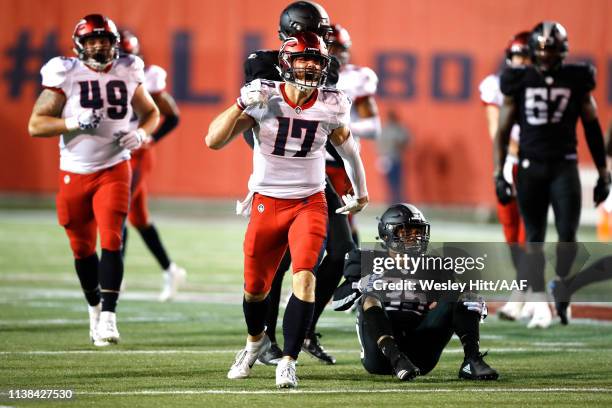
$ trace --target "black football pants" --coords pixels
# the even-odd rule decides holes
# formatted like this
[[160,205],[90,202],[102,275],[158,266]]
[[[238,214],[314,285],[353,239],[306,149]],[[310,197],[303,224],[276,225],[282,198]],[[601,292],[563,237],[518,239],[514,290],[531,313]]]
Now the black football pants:
[[[576,161],[571,160],[543,161],[520,159],[517,177],[517,199],[520,212],[523,218],[526,231],[527,252],[523,259],[521,267],[528,278],[533,291],[540,292],[544,290],[544,273],[545,263],[542,243],[545,241],[546,233],[548,208],[552,204],[555,220],[555,224],[560,242],[576,242],[576,236],[580,218],[581,206],[581,185]],[[564,277],[568,275],[576,255],[575,246],[559,245],[557,249],[557,260],[556,271],[557,275]]]

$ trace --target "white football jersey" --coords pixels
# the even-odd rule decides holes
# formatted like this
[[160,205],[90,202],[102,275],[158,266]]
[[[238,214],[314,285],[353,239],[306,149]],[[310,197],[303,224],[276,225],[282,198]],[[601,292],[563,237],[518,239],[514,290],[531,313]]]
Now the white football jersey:
[[76,116],[84,110],[93,108],[100,110],[104,115],[98,129],[82,130],[78,129],[61,135],[59,144],[60,150],[60,166],[61,170],[82,174],[89,174],[112,166],[130,158],[130,152],[118,145],[119,132],[130,131],[130,120],[133,114],[131,101],[136,89],[144,80],[144,63],[140,58],[133,56],[126,56],[115,60],[107,72],[94,71],[77,58],[56,57],[47,62],[41,70],[42,86],[60,91],[66,96],[66,102],[62,114],[63,118]]
[[[378,82],[378,78],[375,72],[371,69],[367,67],[362,67],[351,64],[347,64],[342,67],[339,73],[339,77],[336,88],[342,91],[353,101],[359,98],[371,96],[376,94]],[[357,114],[356,112],[352,112],[350,117],[355,118]]]
[[[167,74],[165,70],[161,67],[156,65],[151,65],[144,68],[144,86],[148,93],[153,94],[161,93],[165,90],[166,86],[166,82]],[[138,128],[139,120],[135,113],[131,117],[130,125],[130,129],[134,130]]]
[[[498,107],[502,107],[504,96],[500,89],[500,76],[495,74],[490,74],[480,83],[479,88],[481,101],[486,105],[494,105]],[[516,123],[511,130],[511,138],[518,142],[520,134],[520,128]]]
[[325,144],[332,130],[349,124],[351,100],[339,90],[324,88],[317,89],[310,99],[301,107],[296,106],[289,101],[284,92],[285,82],[256,80],[242,87],[241,94],[243,95],[254,87],[261,90],[267,102],[262,105],[248,106],[243,112],[255,120],[256,124],[253,129],[255,137],[253,160],[253,171],[248,184],[250,191],[277,198],[290,199],[303,198],[324,190],[325,186]]

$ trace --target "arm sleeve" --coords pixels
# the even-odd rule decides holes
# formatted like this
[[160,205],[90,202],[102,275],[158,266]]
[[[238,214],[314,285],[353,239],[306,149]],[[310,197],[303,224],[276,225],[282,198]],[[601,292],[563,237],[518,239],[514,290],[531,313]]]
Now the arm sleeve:
[[585,134],[585,136],[589,150],[593,158],[595,165],[599,168],[606,168],[606,157],[602,130],[598,119],[595,119],[588,122],[583,122],[583,127]]
[[363,165],[359,152],[359,147],[352,135],[350,135],[340,146],[335,146],[336,150],[343,160],[345,170],[351,182],[354,191],[357,198],[361,198],[368,195],[366,183],[365,171]]

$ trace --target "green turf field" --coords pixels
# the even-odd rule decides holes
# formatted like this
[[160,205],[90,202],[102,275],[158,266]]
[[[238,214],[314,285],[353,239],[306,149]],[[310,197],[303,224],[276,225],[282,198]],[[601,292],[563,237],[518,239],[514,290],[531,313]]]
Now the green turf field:
[[[252,379],[231,382],[225,378],[236,351],[243,346],[245,329],[240,305],[243,219],[220,215],[213,218],[161,215],[157,223],[172,258],[189,270],[188,285],[174,304],[156,303],[161,275],[136,234],[132,233],[126,264],[126,289],[118,308],[118,324],[123,342],[116,347],[99,350],[88,344],[87,312],[73,269],[67,241],[61,228],[56,225],[53,211],[32,211],[0,210],[0,389],[0,405],[105,406],[121,407],[178,406],[383,406],[612,406],[612,325],[585,321],[562,327],[556,325],[547,331],[528,331],[523,325],[499,322],[492,315],[481,328],[483,350],[489,350],[488,362],[502,373],[499,382],[477,383],[457,380],[457,372],[463,356],[459,342],[454,338],[433,373],[410,383],[401,383],[390,377],[367,375],[359,363],[359,349],[352,315],[327,311],[321,321],[322,343],[339,359],[336,366],[322,366],[307,356],[302,356],[298,367],[299,391],[276,391],[273,367],[255,366]],[[502,240],[498,227],[432,221],[434,240],[477,240]],[[9,389],[72,389],[76,396],[69,401],[8,400],[6,393]],[[371,214],[364,214],[361,223],[363,237],[376,236]]]

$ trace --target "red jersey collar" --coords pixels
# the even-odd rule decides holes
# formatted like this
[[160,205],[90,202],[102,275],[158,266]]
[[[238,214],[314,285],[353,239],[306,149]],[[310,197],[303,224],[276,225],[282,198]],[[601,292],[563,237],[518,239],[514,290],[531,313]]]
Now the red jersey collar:
[[302,111],[312,107],[315,103],[318,97],[318,89],[315,89],[306,102],[300,106],[292,102],[288,97],[285,91],[285,84],[284,82],[280,84],[280,90],[284,100],[292,109],[300,108]]

